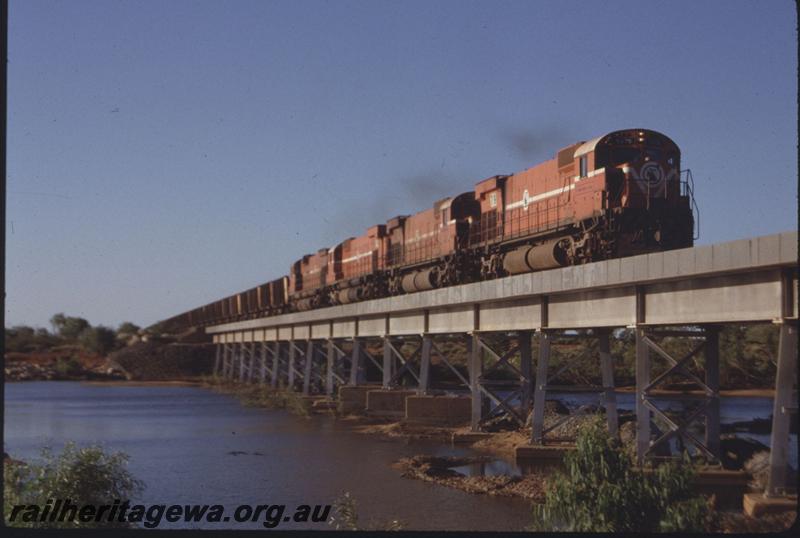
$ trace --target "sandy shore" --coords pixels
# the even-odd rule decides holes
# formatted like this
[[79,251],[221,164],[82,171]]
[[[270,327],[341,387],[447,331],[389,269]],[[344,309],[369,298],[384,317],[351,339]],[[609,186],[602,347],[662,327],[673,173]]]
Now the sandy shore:
[[[752,389],[720,389],[720,395],[724,397],[774,397],[774,389],[762,388],[754,388]],[[694,394],[701,395],[705,393],[699,390],[687,391],[653,390],[653,394],[661,394],[665,395],[674,394]],[[634,386],[616,388],[615,392],[620,393],[632,393],[636,391]]]
[[518,497],[543,503],[546,485],[546,476],[542,474],[529,474],[522,476],[497,475],[491,476],[466,476],[453,470],[454,467],[477,463],[485,463],[494,459],[487,456],[461,457],[442,457],[421,455],[408,458],[403,458],[393,464],[394,468],[400,471],[402,476],[434,483],[475,494],[484,494],[494,496],[501,496]]
[[117,386],[203,386],[204,382],[197,380],[162,380],[140,381],[117,380],[101,381],[94,381],[83,381],[82,384],[94,385]]

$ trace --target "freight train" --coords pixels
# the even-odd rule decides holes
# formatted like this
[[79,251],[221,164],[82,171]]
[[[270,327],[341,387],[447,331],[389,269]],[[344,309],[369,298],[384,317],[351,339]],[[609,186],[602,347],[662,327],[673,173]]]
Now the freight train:
[[369,228],[365,234],[304,256],[292,264],[288,275],[165,320],[161,330],[176,333],[190,328],[338,305],[612,258],[693,246],[699,230],[691,172],[680,168],[680,149],[669,137],[648,129],[628,129],[616,131],[562,148],[552,159],[512,175],[496,175],[478,182],[472,190],[434,202],[432,206],[416,214],[399,216]]

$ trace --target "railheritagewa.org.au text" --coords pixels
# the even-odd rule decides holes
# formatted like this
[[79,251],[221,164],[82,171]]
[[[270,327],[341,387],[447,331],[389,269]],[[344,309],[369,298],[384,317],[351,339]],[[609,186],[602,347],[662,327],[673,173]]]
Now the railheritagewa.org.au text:
[[221,504],[182,504],[152,504],[148,505],[132,504],[128,501],[115,500],[109,504],[96,505],[92,504],[77,504],[68,499],[50,499],[44,505],[24,504],[12,506],[8,521],[12,525],[16,522],[26,523],[71,522],[89,523],[96,522],[141,524],[146,528],[155,528],[164,523],[231,523],[260,522],[266,528],[274,528],[284,523],[323,523],[327,521],[332,505],[297,505],[293,509],[281,504],[238,505],[231,513]]

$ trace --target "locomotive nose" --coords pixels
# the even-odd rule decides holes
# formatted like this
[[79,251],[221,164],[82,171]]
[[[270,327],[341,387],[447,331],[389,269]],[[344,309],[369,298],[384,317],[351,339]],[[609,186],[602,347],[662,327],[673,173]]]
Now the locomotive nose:
[[663,180],[665,175],[663,169],[660,164],[650,161],[652,162],[646,162],[642,167],[640,173],[640,179],[652,187],[658,186]]

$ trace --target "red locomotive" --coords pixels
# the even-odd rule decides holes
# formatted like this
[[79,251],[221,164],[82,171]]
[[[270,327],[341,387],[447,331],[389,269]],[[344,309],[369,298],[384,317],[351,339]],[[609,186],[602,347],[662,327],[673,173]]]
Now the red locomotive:
[[164,323],[182,328],[336,305],[593,261],[692,246],[695,237],[695,207],[690,172],[682,179],[679,147],[665,135],[646,129],[619,130],[560,150],[552,159],[513,175],[497,175],[479,182],[474,190],[435,202],[432,207],[411,216],[398,216],[368,229],[362,237],[350,238],[333,248],[323,249],[292,264],[289,276],[171,318]]

